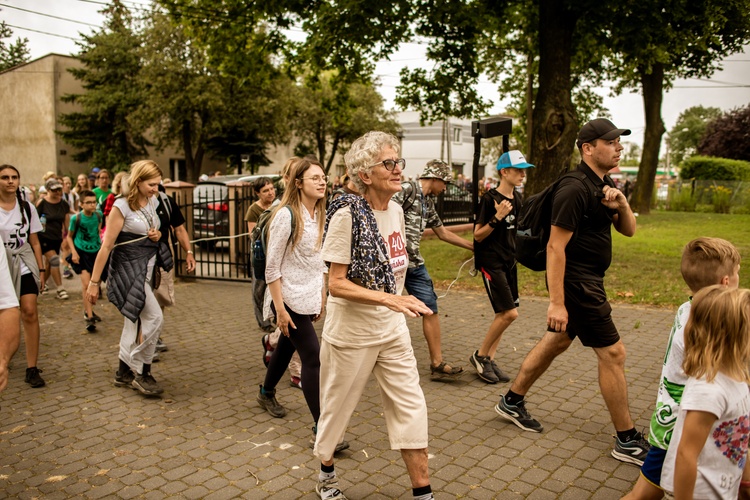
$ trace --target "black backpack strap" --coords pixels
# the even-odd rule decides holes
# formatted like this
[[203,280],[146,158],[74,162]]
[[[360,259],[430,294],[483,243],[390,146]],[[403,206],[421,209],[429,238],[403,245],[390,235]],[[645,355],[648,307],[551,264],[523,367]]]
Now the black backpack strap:
[[405,187],[408,186],[409,188],[409,192],[404,194],[404,197],[402,201],[402,209],[405,214],[414,204],[416,200],[417,194],[417,190],[416,181],[409,181],[402,184],[402,189],[406,190]]

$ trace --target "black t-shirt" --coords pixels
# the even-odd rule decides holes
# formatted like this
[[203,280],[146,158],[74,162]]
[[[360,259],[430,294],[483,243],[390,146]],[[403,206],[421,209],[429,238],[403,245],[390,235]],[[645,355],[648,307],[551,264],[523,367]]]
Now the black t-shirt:
[[[565,280],[576,281],[583,281],[591,279],[602,279],[611,262],[612,256],[611,230],[612,218],[617,212],[602,205],[603,194],[602,190],[605,184],[614,187],[614,183],[608,175],[601,179],[582,161],[577,170],[586,173],[586,179],[583,183],[579,178],[567,177],[561,180],[555,193],[552,208],[551,225],[575,232],[566,248],[566,259]],[[597,200],[592,200],[592,187]]]
[[185,223],[185,220],[181,212],[179,207],[171,196],[165,196],[170,204],[171,218],[170,218],[166,209],[163,204],[162,196],[160,194],[159,201],[156,211],[161,223],[161,236],[160,241],[168,243],[169,233],[170,235],[169,227],[175,228]]
[[37,210],[40,220],[44,214],[46,221],[46,230],[39,233],[39,236],[48,240],[62,240],[63,236],[63,226],[67,215],[70,211],[70,207],[66,201],[62,200],[58,203],[53,204],[43,199],[37,207]]
[[519,193],[515,189],[513,199],[506,197],[493,188],[482,196],[479,205],[479,212],[477,218],[477,224],[487,225],[496,213],[494,201],[499,203],[507,199],[513,206],[511,212],[501,220],[489,235],[481,242],[474,240],[475,267],[478,269],[483,267],[488,268],[501,268],[508,269],[512,268],[516,261],[515,253],[516,249],[515,242],[517,227],[516,223],[522,200]]

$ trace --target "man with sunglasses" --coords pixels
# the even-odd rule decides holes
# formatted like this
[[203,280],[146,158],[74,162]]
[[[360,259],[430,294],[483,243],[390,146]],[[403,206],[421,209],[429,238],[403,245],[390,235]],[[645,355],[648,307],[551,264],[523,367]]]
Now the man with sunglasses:
[[393,200],[403,207],[406,230],[406,244],[409,261],[405,284],[406,291],[419,299],[433,311],[432,315],[422,317],[423,331],[427,343],[430,356],[431,380],[453,379],[463,371],[462,367],[446,363],[442,358],[441,345],[441,330],[438,313],[437,300],[432,280],[427,271],[424,259],[420,252],[420,242],[425,228],[431,228],[440,239],[448,243],[473,251],[473,243],[462,238],[445,228],[435,208],[435,198],[444,191],[452,179],[451,169],[446,162],[435,159],[428,162],[418,181],[402,182],[402,191],[394,195]]

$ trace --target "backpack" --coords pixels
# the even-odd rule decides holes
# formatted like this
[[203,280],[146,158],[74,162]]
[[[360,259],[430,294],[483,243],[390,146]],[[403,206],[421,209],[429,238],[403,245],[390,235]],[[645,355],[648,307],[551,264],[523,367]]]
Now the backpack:
[[404,214],[414,205],[417,197],[417,190],[416,181],[409,181],[402,184],[402,190],[407,191],[404,186],[410,186],[410,188],[406,194],[405,194],[401,204]]
[[[257,223],[250,234],[251,244],[251,264],[254,276],[259,280],[265,281],[266,259],[266,248],[268,237],[268,225],[272,211],[276,207],[270,207],[262,212],[258,219]],[[295,221],[293,212],[289,206],[286,206],[290,213],[291,217],[291,230],[289,239],[287,245],[292,241],[295,230]]]
[[575,171],[565,173],[539,193],[531,196],[522,203],[517,222],[516,245],[516,257],[518,262],[533,271],[546,271],[547,244],[549,240],[551,229],[551,220],[552,204],[555,192],[560,182],[567,177],[573,177],[583,183],[590,195],[590,199],[587,212],[596,207],[596,194],[590,182],[586,181],[587,175],[583,172]]

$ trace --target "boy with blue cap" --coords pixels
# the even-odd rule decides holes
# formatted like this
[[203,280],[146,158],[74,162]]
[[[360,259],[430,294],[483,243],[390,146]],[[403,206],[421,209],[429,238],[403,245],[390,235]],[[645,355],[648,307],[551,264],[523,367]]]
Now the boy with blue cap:
[[515,188],[523,184],[527,169],[535,166],[527,162],[521,151],[513,150],[503,154],[496,165],[500,178],[500,184],[483,195],[480,202],[479,211],[474,228],[474,245],[475,267],[480,272],[495,315],[480,348],[471,355],[470,362],[481,379],[488,383],[508,382],[510,378],[499,368],[494,359],[497,348],[503,333],[518,316],[517,308],[519,303],[515,251],[516,222],[522,203],[522,197]]

